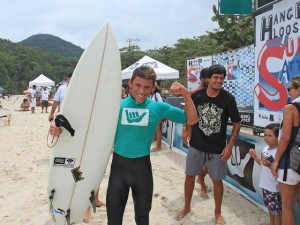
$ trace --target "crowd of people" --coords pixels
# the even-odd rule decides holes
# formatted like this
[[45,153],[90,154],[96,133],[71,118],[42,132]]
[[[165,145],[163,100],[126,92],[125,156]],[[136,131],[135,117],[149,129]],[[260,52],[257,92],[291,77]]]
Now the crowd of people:
[[[64,79],[64,81],[55,86],[50,87],[46,86],[39,86],[35,85],[35,84],[30,87],[26,88],[23,92],[25,95],[23,99],[19,109],[15,111],[31,111],[31,113],[35,113],[36,107],[39,106],[41,107],[41,113],[49,113],[48,108],[50,106],[52,106],[53,99],[55,94],[60,87],[62,86],[62,88],[65,87],[68,82],[69,77],[69,73]],[[59,104],[55,106],[55,110],[57,108],[59,113]]]
[[[135,220],[137,225],[148,225],[153,193],[153,180],[150,156],[151,151],[150,146],[154,139],[157,145],[151,150],[156,151],[161,150],[161,120],[166,119],[185,124],[182,135],[183,142],[188,146],[186,161],[184,188],[184,206],[176,215],[176,220],[181,220],[191,212],[191,202],[196,180],[201,186],[200,197],[207,198],[207,187],[203,179],[207,173],[213,184],[213,193],[215,205],[214,212],[215,225],[225,225],[226,221],[222,211],[223,191],[224,193],[223,182],[227,172],[227,161],[230,157],[241,127],[241,120],[234,96],[222,88],[226,75],[226,69],[218,64],[202,70],[200,76],[201,82],[199,86],[190,91],[181,84],[176,82],[170,87],[170,93],[182,95],[185,103],[184,109],[180,109],[164,102],[161,96],[160,88],[156,82],[156,75],[153,69],[147,66],[142,66],[135,69],[131,78],[126,86],[122,86],[120,115],[127,115],[127,117],[119,119],[115,138],[113,155],[107,191],[106,201],[108,224],[121,225],[130,189],[134,200]],[[264,134],[264,139],[267,146],[262,151],[262,157],[256,156],[256,149],[250,149],[249,154],[261,167],[260,186],[262,190],[264,202],[269,212],[269,221],[265,224],[276,225],[295,225],[294,205],[296,195],[300,204],[300,175],[292,171],[289,166],[289,152],[300,122],[299,113],[295,106],[289,104],[285,107],[283,115],[283,125],[271,124],[265,127]],[[294,77],[288,90],[292,100],[296,101],[300,94],[300,77]],[[54,98],[54,102],[48,120],[52,120],[57,106],[62,100],[68,85],[62,90],[58,90]],[[51,136],[57,136],[63,131],[52,122],[50,129]],[[134,118],[135,123],[123,123],[122,121],[132,120],[128,117],[130,113],[122,113],[123,111],[135,113],[138,118]],[[229,141],[226,137],[227,126],[229,118],[233,125]]]

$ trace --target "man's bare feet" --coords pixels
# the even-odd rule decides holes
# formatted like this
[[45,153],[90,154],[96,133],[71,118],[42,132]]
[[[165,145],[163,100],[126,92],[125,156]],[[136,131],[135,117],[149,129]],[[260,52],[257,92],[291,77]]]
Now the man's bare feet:
[[221,214],[215,217],[215,225],[225,225],[226,223],[226,222],[222,215]]
[[96,200],[95,205],[96,203],[96,207],[99,207],[106,206],[106,203],[103,202],[99,200]]
[[161,149],[161,147],[154,147],[156,148],[152,148],[151,151],[160,151]]
[[83,220],[84,223],[88,223],[92,218],[91,209],[89,206],[85,213]]
[[176,220],[180,221],[180,220],[186,216],[187,214],[191,212],[191,209],[182,209],[181,211],[177,213],[176,218]]

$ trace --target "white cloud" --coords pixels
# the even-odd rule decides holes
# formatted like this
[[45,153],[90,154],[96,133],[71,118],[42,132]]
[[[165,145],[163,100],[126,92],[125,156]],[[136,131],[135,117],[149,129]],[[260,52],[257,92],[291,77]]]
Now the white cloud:
[[120,47],[128,46],[128,38],[141,40],[137,43],[144,50],[163,47],[164,45],[171,46],[180,38],[190,38],[205,34],[207,30],[218,26],[211,21],[213,4],[217,5],[217,0],[178,0],[174,1],[166,0],[154,0],[150,1],[142,0],[51,0],[1,0],[0,5],[0,38],[8,39],[14,42],[19,42],[32,35],[41,33],[48,34],[52,34],[72,43],[85,48],[95,33],[104,23],[108,22],[114,31]]

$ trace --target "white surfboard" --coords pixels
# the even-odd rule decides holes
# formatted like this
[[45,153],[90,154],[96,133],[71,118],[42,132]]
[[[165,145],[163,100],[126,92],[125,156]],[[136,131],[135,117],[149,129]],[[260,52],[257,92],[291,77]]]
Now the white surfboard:
[[111,152],[118,120],[120,105],[122,80],[121,79],[121,69],[120,56],[116,41],[109,25],[107,23],[98,31],[93,39],[82,55],[75,69],[60,111],[60,114],[66,117],[72,127],[75,131],[75,135],[71,136],[67,130],[63,128],[63,131],[53,149],[53,156],[50,160],[50,167],[48,188],[49,206],[51,215],[53,220],[56,225],[62,225],[71,224],[82,220],[86,209],[91,205],[90,199],[97,190],[104,175]]

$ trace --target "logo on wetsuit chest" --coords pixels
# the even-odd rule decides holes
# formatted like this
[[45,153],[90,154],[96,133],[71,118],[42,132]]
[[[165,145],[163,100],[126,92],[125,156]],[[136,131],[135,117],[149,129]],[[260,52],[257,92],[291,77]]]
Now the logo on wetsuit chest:
[[144,109],[128,108],[124,108],[122,112],[121,124],[124,125],[144,126],[148,126],[149,118],[149,109]]

